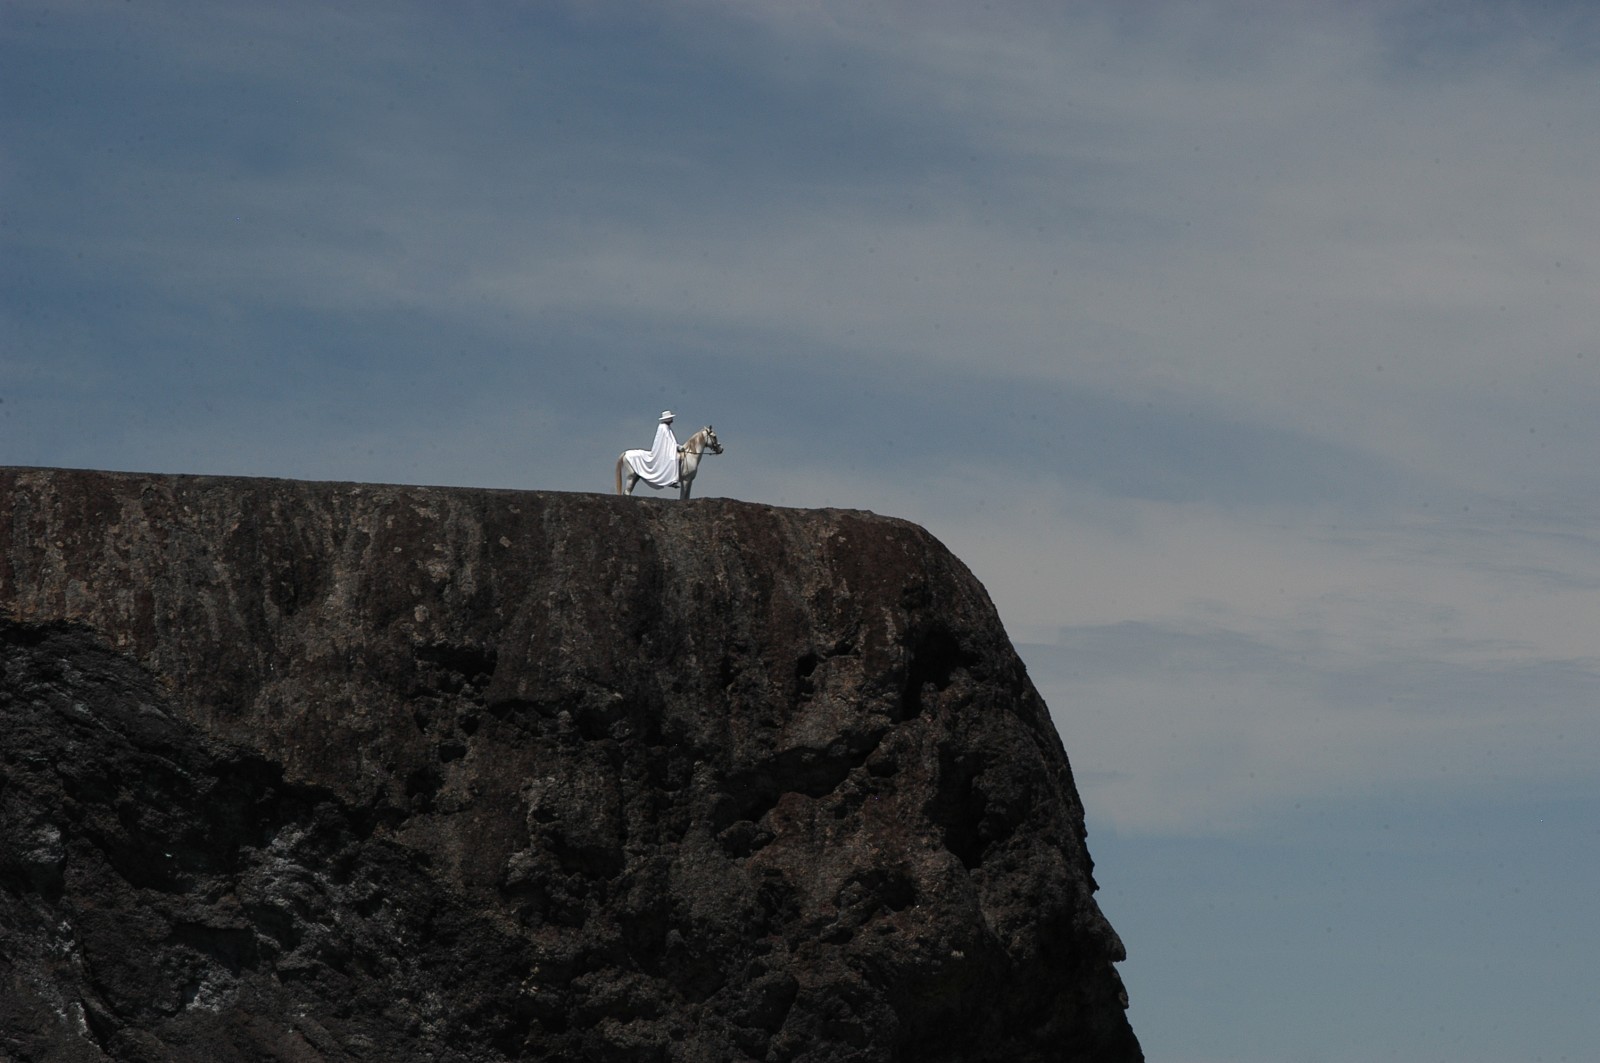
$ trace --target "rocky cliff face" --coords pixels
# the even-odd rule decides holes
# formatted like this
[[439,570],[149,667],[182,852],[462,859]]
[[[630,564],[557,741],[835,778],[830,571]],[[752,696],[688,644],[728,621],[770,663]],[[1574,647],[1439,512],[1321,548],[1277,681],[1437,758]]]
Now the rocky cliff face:
[[788,510],[716,499],[674,503],[603,496],[0,469],[0,1057],[21,1061],[182,1060],[1119,1061],[1140,1059],[1113,966],[1122,948],[1095,905],[1081,809],[1062,747],[980,584],[921,528],[860,512]]

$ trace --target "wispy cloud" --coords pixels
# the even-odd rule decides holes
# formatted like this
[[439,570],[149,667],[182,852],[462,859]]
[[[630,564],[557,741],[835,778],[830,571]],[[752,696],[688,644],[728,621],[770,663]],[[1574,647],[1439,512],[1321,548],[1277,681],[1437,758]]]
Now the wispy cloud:
[[1224,630],[1186,631],[1170,626],[1129,624],[1065,631],[1057,644],[1022,647],[1070,748],[1094,750],[1093,760],[1079,757],[1080,785],[1104,822],[1133,835],[1222,836],[1257,831],[1280,821],[1302,804],[1377,800],[1446,803],[1467,795],[1516,803],[1587,786],[1600,733],[1591,710],[1600,687],[1600,672],[1592,662],[1561,660],[1470,663],[1408,655],[1350,658],[1323,651],[1286,649]]
[[[39,224],[14,226],[15,244],[58,266],[87,252],[86,281],[147,289],[166,303],[344,314],[359,328],[373,315],[417,311],[476,336],[519,341],[560,321],[623,322],[705,339],[759,336],[767,349],[835,351],[876,368],[878,379],[978,372],[1029,390],[1045,384],[1182,418],[1186,411],[1304,437],[1444,484],[1505,494],[1566,487],[1585,476],[1597,358],[1589,354],[1595,218],[1587,206],[1597,118],[1582,56],[1552,64],[1538,45],[1487,47],[1488,34],[1403,52],[1418,10],[1156,6],[909,15],[896,7],[681,8],[622,33],[615,18],[568,9],[504,20],[502,47],[421,9],[252,12],[225,6],[182,28],[163,8],[122,16],[127,42],[77,51],[117,65],[78,73],[91,100],[50,116],[117,115],[93,196],[30,197]],[[429,36],[429,62],[416,64],[408,42]],[[75,146],[60,144],[53,165],[75,168]],[[148,86],[119,100],[118,80]]]

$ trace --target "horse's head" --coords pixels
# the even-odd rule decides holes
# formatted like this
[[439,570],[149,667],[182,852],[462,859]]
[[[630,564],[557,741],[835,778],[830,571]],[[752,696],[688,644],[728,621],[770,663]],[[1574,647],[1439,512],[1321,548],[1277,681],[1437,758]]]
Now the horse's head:
[[716,454],[723,454],[723,447],[718,440],[713,428],[711,425],[707,425],[702,432],[704,439],[705,448]]

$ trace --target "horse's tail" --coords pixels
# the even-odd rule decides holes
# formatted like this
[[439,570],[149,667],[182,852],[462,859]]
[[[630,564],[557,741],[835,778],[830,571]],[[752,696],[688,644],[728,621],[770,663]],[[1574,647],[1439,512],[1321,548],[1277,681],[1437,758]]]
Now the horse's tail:
[[615,470],[615,493],[620,496],[623,492],[622,485],[622,468],[624,461],[623,457],[619,456],[616,463]]

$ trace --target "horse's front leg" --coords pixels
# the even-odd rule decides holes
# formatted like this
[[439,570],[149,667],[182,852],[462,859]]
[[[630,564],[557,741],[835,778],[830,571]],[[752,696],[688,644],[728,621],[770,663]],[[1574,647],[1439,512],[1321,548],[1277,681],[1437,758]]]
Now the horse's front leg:
[[683,478],[680,482],[680,500],[686,500],[690,498],[692,478]]

